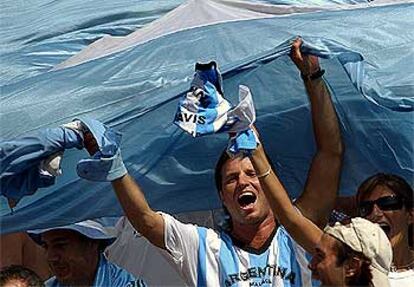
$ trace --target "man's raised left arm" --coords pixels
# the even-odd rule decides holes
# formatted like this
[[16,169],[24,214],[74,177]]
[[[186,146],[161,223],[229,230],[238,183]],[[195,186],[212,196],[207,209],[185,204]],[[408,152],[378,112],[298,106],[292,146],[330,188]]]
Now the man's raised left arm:
[[318,58],[315,56],[301,54],[300,47],[303,41],[300,39],[296,39],[292,46],[290,57],[301,73],[304,83],[311,105],[311,110],[313,127],[317,150],[312,161],[303,193],[296,201],[296,205],[304,215],[320,227],[323,227],[327,222],[330,214],[335,204],[339,187],[340,178],[343,154],[344,150],[339,125],[338,118],[334,108],[329,90],[322,77],[323,72],[320,68]]

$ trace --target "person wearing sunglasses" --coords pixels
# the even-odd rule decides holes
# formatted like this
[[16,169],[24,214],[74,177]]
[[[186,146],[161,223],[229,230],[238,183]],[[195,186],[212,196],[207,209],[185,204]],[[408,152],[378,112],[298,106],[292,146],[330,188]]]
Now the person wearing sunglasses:
[[404,178],[393,174],[378,173],[367,178],[358,188],[356,195],[348,197],[339,197],[335,209],[351,217],[358,216],[362,217],[379,224],[386,234],[390,241],[393,249],[393,263],[389,275],[389,279],[392,287],[407,286],[414,286],[414,247],[413,243],[414,239],[413,228],[414,217],[413,198],[413,189]]
[[414,286],[414,261],[413,236],[414,209],[413,206],[413,189],[403,178],[396,175],[380,173],[370,177],[363,182],[358,189],[356,196],[356,200],[358,215],[371,221],[379,224],[387,235],[391,243],[393,250],[393,263],[389,277],[391,286]]

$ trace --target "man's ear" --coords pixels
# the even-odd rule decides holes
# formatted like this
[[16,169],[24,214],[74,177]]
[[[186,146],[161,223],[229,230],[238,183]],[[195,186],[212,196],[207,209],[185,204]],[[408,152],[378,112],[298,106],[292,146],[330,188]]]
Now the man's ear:
[[362,260],[360,258],[353,256],[345,262],[345,277],[351,277],[355,275],[356,274],[360,273],[362,264]]

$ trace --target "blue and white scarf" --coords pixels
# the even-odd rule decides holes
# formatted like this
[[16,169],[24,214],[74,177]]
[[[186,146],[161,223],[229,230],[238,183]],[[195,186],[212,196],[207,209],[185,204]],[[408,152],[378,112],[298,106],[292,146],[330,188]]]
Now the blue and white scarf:
[[216,63],[214,61],[207,64],[196,63],[194,77],[189,90],[182,94],[175,117],[174,123],[194,137],[224,132],[231,132],[237,134],[230,141],[228,148],[228,152],[234,154],[244,150],[252,150],[256,148],[258,141],[254,133],[250,128],[256,118],[254,106],[251,93],[248,87],[240,85],[239,90],[239,103],[235,108],[223,97],[222,78]]

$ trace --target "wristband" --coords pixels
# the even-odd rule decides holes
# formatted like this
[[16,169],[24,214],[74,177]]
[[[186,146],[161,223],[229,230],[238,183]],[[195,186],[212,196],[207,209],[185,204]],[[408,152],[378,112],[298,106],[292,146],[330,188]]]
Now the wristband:
[[272,172],[272,168],[269,166],[268,170],[261,174],[257,175],[257,178],[262,179],[260,178],[265,178],[267,176]]
[[311,74],[305,75],[302,73],[301,72],[301,76],[304,81],[312,81],[320,78],[324,75],[325,71],[325,70],[319,68],[317,71]]

